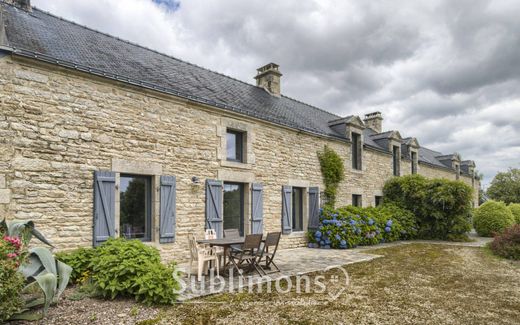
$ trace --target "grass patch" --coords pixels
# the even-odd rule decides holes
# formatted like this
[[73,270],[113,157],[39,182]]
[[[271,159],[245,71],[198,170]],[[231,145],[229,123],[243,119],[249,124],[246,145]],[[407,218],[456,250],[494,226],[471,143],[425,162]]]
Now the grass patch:
[[[416,243],[378,248],[362,251],[384,256],[368,262],[346,265],[350,280],[345,292],[336,300],[330,302],[328,293],[297,294],[294,287],[287,293],[276,293],[274,284],[270,284],[272,292],[224,294],[206,297],[169,307],[146,307],[139,305],[139,309],[132,308],[137,304],[124,300],[104,301],[87,297],[80,301],[66,300],[56,308],[50,310],[51,315],[47,319],[49,324],[76,323],[102,324],[101,320],[116,323],[131,319],[132,323],[151,324],[163,323],[202,324],[325,324],[334,323],[359,324],[520,324],[520,264],[494,256],[485,248],[467,247],[455,245],[421,244]],[[326,276],[341,275],[340,270],[332,269]],[[118,314],[126,315],[128,319],[118,318]],[[345,287],[338,284],[337,289]]]
[[[211,323],[217,320],[232,323],[256,319],[257,323],[310,324],[337,322],[364,324],[415,324],[419,323],[438,324],[489,324],[493,323],[516,324],[520,323],[520,290],[518,284],[520,280],[520,267],[489,255],[485,249],[447,245],[421,244],[409,244],[370,250],[366,252],[384,256],[369,262],[347,265],[351,283],[347,291],[336,301],[328,302],[326,295],[316,294],[298,295],[293,290],[286,294],[271,293],[225,294],[196,300],[197,306],[186,304],[167,311],[169,316],[188,323]],[[313,302],[318,304],[301,306],[301,302]]]

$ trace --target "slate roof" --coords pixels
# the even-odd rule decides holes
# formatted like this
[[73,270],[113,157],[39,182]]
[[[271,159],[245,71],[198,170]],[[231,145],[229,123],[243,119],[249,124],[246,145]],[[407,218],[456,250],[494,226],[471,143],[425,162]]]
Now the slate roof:
[[[337,132],[329,126],[329,121],[341,119],[342,117],[285,96],[276,97],[261,88],[138,45],[63,19],[33,7],[30,13],[0,1],[3,13],[7,42],[4,46],[12,49],[15,55],[29,57],[132,84],[172,94],[184,98],[300,130],[347,140],[345,135]],[[447,167],[433,156],[441,154],[425,148],[420,148],[420,160],[439,167]],[[371,137],[382,137],[367,127],[364,131],[366,145],[375,149],[388,152],[387,148],[380,147]]]

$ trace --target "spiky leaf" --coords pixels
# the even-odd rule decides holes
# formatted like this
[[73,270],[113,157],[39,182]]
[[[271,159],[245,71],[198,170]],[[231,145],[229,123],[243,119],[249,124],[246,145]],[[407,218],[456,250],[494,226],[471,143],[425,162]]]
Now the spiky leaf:
[[59,279],[57,294],[56,292],[55,298],[56,303],[65,289],[68,284],[72,270],[72,268],[68,265],[60,261],[56,261],[57,268],[58,272],[58,281]]
[[54,298],[56,291],[57,282],[57,278],[55,274],[49,273],[43,273],[33,277],[39,285],[42,290],[44,294],[45,300],[44,309],[43,311],[45,315],[47,310]]
[[32,256],[36,255],[43,266],[47,272],[54,274],[56,276],[58,275],[55,261],[54,257],[51,251],[48,249],[44,247],[35,247],[29,250],[31,256]]

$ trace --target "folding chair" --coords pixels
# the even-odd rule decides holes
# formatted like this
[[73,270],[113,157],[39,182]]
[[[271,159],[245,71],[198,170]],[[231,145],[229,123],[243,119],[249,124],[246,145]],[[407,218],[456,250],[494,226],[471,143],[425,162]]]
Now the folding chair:
[[[229,239],[238,238],[240,237],[240,234],[239,229],[224,229],[224,237]],[[231,245],[230,248],[232,250],[237,250],[241,249],[241,245]]]
[[236,238],[240,237],[239,229],[224,229],[224,237],[227,238]]
[[[258,260],[258,264],[261,268],[264,275],[269,274],[263,269],[270,269],[271,265],[277,270],[269,273],[280,272],[280,270],[274,261],[275,256],[281,236],[281,232],[272,232],[267,234],[262,251],[262,254]],[[261,266],[261,262],[265,257],[265,266]]]
[[262,250],[260,249],[262,238],[262,234],[250,234],[245,237],[244,243],[240,249],[236,249],[230,252],[230,260],[233,265],[233,268],[235,268],[242,278],[243,276],[242,264],[247,263],[248,272],[254,270],[262,277],[262,272],[257,262],[258,258],[263,254],[261,254]]

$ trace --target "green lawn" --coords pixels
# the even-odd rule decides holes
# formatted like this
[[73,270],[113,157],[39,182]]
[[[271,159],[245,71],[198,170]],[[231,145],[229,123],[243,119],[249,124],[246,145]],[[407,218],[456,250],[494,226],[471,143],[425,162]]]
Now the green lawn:
[[347,266],[350,282],[346,291],[337,300],[329,301],[327,293],[319,294],[297,294],[293,291],[285,294],[271,293],[260,293],[222,294],[171,307],[155,308],[144,307],[125,300],[106,302],[94,299],[86,299],[79,301],[66,300],[51,311],[47,321],[53,323],[73,323],[80,320],[87,320],[91,323],[104,323],[108,320],[113,323],[133,323],[148,319],[148,324],[186,323],[197,324],[217,323],[228,324],[250,323],[263,324],[326,324],[330,323],[361,324],[520,324],[520,263],[503,260],[490,255],[485,249],[445,245],[410,244],[368,251],[385,257],[371,261]]

